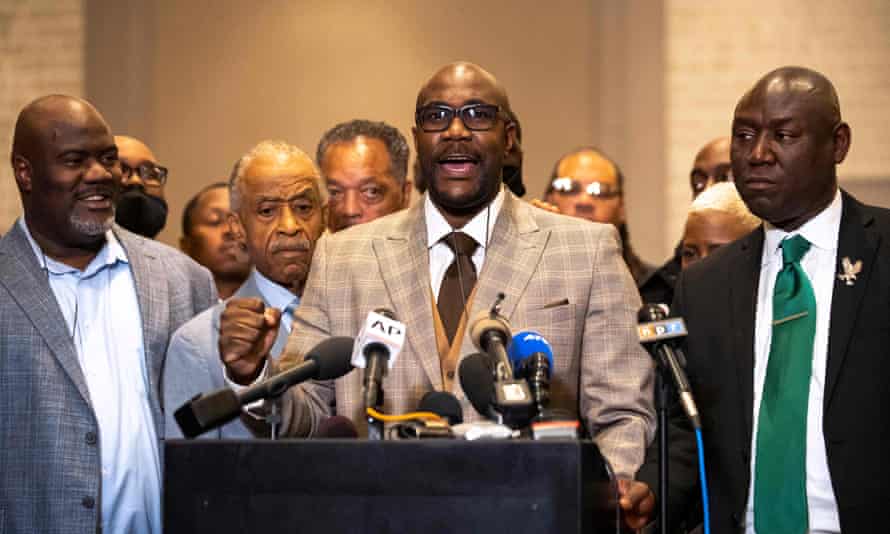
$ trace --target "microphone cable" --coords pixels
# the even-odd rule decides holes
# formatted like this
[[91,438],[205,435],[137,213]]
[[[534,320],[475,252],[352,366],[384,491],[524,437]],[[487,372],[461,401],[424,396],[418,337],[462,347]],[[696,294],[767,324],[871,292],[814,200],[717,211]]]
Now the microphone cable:
[[441,416],[433,412],[420,411],[407,413],[399,415],[384,414],[370,407],[366,409],[367,415],[383,422],[400,422],[418,419],[425,420],[430,420],[440,422],[447,422]]
[[703,516],[704,534],[711,534],[709,507],[708,491],[707,487],[704,454],[704,449],[701,428],[695,428],[695,433],[697,445],[700,483],[701,487],[703,511]]

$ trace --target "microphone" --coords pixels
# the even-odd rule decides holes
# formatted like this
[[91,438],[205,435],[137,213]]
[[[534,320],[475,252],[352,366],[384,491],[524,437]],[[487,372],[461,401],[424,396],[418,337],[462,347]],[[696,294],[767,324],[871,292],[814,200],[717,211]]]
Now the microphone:
[[334,415],[324,419],[320,422],[314,437],[322,439],[352,439],[358,437],[357,429],[350,419],[341,415]]
[[524,331],[514,335],[508,348],[508,353],[515,375],[528,381],[535,406],[539,417],[544,415],[548,407],[550,398],[550,379],[553,366],[553,357],[551,345],[540,334],[530,331]]
[[243,406],[259,400],[277,398],[292,386],[310,379],[323,380],[335,379],[348,373],[353,367],[349,359],[354,343],[353,337],[331,337],[321,342],[307,353],[302,363],[245,389],[239,393],[230,388],[223,388],[207,393],[197,395],[185,403],[174,412],[174,416],[185,437],[193,438],[207,431],[223,425],[238,417]]
[[458,371],[461,388],[476,411],[481,415],[487,418],[496,420],[499,418],[493,407],[495,395],[493,372],[486,357],[479,353],[475,353],[462,359],[458,367]]
[[404,344],[405,336],[405,325],[396,320],[393,312],[384,308],[380,308],[369,313],[359,335],[354,347],[351,360],[355,367],[364,368],[363,385],[364,404],[366,408],[374,408],[383,404],[382,380],[388,369],[391,369]]
[[685,359],[679,346],[679,341],[687,335],[685,323],[681,317],[669,318],[669,307],[664,304],[655,304],[647,303],[638,311],[638,333],[640,342],[656,360],[662,369],[666,371],[677,391],[683,408],[693,427],[697,429],[701,428],[700,418],[685,371]]
[[499,293],[493,307],[488,311],[483,311],[476,315],[470,324],[469,331],[471,339],[475,347],[489,356],[492,360],[496,380],[513,380],[512,368],[505,348],[510,338],[510,324],[500,313],[500,305],[505,297],[504,293]]
[[429,391],[422,398],[419,405],[419,411],[425,411],[434,413],[447,420],[449,425],[455,425],[463,422],[462,411],[461,405],[455,396],[448,392],[444,391]]
[[453,439],[454,435],[450,425],[462,423],[462,409],[458,400],[450,393],[442,391],[430,391],[423,396],[418,407],[418,411],[435,413],[447,421],[442,422],[438,421],[422,421],[416,420],[398,424],[396,428],[398,436],[403,439],[416,439],[439,438]]

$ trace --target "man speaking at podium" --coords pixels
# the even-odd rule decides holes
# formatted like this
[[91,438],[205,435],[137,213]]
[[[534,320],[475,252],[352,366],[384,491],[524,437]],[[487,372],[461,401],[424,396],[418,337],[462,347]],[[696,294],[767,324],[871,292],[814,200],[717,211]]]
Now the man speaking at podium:
[[[461,390],[456,374],[461,357],[476,352],[468,334],[471,318],[491,307],[499,292],[506,295],[501,311],[515,330],[534,329],[552,344],[555,362],[551,384],[551,406],[578,415],[619,477],[632,477],[643,460],[644,450],[655,430],[652,401],[653,365],[637,341],[636,316],[640,303],[633,281],[623,262],[615,228],[545,212],[517,199],[502,187],[502,161],[514,143],[515,127],[504,111],[510,108],[506,93],[492,75],[477,65],[460,62],[443,67],[423,86],[417,98],[414,137],[416,152],[430,187],[420,202],[407,210],[319,239],[303,298],[280,367],[295,366],[309,349],[328,336],[356,336],[370,310],[388,307],[407,328],[406,344],[385,380],[384,412],[399,413],[415,410],[426,391],[449,390],[460,400],[466,420],[480,419]],[[283,434],[307,437],[317,431],[320,419],[335,412],[351,419],[365,433],[362,374],[359,370],[334,381],[306,383],[291,389],[282,401]],[[261,321],[259,328],[243,328],[240,339],[223,335],[222,355],[229,377],[240,384],[251,383],[264,373],[270,325]]]

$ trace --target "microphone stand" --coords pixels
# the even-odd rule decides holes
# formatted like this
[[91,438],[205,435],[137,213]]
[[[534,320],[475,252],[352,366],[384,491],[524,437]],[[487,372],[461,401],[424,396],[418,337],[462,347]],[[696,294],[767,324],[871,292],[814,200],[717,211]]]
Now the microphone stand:
[[658,453],[659,463],[659,482],[658,487],[659,499],[658,532],[667,533],[668,519],[669,456],[668,439],[668,402],[671,392],[671,383],[666,375],[666,371],[659,361],[656,374],[656,406],[658,421],[658,431],[659,449]]
[[[383,440],[384,434],[384,425],[383,421],[377,419],[366,413],[366,418],[368,426],[368,440],[379,441]],[[377,404],[372,408],[379,410],[383,405],[383,390],[382,384],[377,386]]]

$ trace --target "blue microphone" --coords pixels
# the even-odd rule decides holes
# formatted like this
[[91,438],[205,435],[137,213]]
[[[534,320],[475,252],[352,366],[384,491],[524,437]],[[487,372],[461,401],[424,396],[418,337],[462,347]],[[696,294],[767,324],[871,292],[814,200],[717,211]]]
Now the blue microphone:
[[552,348],[543,336],[533,331],[523,331],[514,335],[508,347],[508,355],[516,377],[523,378],[528,381],[534,403],[539,416],[543,416],[548,407],[550,396],[550,383],[551,371],[554,366]]

